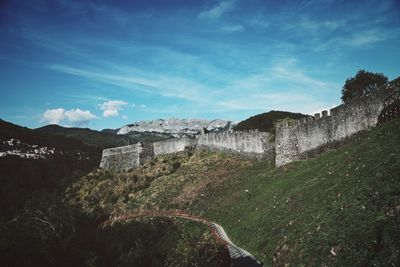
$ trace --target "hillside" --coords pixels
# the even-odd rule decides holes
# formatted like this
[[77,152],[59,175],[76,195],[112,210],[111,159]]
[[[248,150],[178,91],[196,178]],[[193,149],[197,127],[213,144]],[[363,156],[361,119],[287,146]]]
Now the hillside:
[[48,125],[43,127],[35,129],[36,132],[51,134],[61,136],[72,138],[83,142],[87,144],[104,148],[119,146],[125,145],[133,141],[129,137],[112,133],[106,132],[102,132],[93,130],[86,128],[68,127],[64,127],[57,125]]
[[44,132],[38,132],[34,130],[30,129],[26,127],[22,127],[0,119],[0,140],[8,140],[12,138],[17,139],[26,143],[32,144],[36,144],[42,146],[54,147],[61,150],[71,150],[75,149],[82,150],[92,150],[96,148],[82,142],[78,140],[73,139],[46,133]]
[[279,168],[265,162],[257,163],[221,153],[184,153],[180,155],[164,156],[147,163],[142,168],[129,173],[117,174],[105,171],[97,171],[83,178],[70,188],[67,198],[88,214],[125,214],[133,211],[177,209],[206,217],[222,225],[235,243],[251,252],[268,265],[282,266],[286,263],[296,266],[364,266],[369,265],[394,266],[399,264],[400,234],[400,164],[400,120],[396,119],[356,136],[349,144],[310,160],[298,162]]
[[35,131],[43,133],[66,137],[81,141],[89,145],[105,148],[121,146],[129,144],[133,144],[139,142],[153,142],[163,140],[170,138],[170,135],[165,135],[153,133],[139,133],[117,134],[115,130],[108,129],[101,131],[92,130],[87,128],[68,127],[64,127],[57,125],[48,125],[43,127],[35,129]]
[[26,205],[26,201],[36,194],[45,194],[42,192],[53,192],[61,186],[65,182],[86,174],[96,168],[99,164],[102,150],[97,147],[92,146],[75,139],[39,132],[4,121],[0,119],[0,181],[2,185],[0,192],[0,201],[1,215],[7,218],[17,212]]
[[265,132],[270,132],[273,130],[274,124],[276,121],[287,118],[295,119],[299,119],[306,116],[306,115],[300,113],[296,113],[280,111],[269,111],[269,112],[256,115],[238,123],[233,129],[237,131],[254,130],[258,129],[257,130]]

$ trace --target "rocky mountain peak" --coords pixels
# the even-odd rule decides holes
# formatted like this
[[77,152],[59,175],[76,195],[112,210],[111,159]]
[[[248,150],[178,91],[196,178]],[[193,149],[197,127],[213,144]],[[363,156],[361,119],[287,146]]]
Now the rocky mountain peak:
[[117,134],[140,133],[147,132],[169,134],[176,137],[185,136],[194,136],[200,133],[200,132],[204,127],[209,131],[214,132],[218,132],[231,130],[235,123],[231,121],[216,119],[217,120],[195,119],[185,119],[171,118],[169,119],[159,119],[147,121],[141,121],[131,124],[124,126],[118,130]]

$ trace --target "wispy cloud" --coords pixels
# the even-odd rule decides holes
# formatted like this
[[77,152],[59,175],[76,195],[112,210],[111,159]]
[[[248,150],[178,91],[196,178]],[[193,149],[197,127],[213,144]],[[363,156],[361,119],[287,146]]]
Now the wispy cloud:
[[236,0],[225,0],[227,1],[222,1],[220,2],[216,5],[209,9],[203,11],[197,16],[200,18],[213,19],[217,19],[224,15],[226,13],[234,9],[236,2]]
[[152,94],[157,94],[162,96],[195,101],[201,101],[202,99],[200,92],[206,89],[204,86],[194,81],[181,78],[168,76],[157,74],[141,74],[150,77],[145,77],[132,73],[129,74],[125,73],[119,73],[107,72],[103,70],[94,71],[72,67],[57,65],[52,65],[47,68],[57,71],[101,82],[136,91]]
[[271,75],[277,80],[284,82],[290,82],[298,86],[302,86],[304,88],[318,88],[319,90],[324,89],[333,89],[338,88],[338,84],[329,83],[325,81],[317,79],[305,74],[304,71],[298,69],[295,65],[296,59],[289,59],[277,64],[271,68]]
[[371,29],[358,33],[354,34],[349,37],[347,41],[346,40],[342,40],[341,42],[346,45],[353,46],[359,46],[370,45],[375,43],[384,41],[390,39],[395,38],[399,35],[400,31],[397,30],[393,31],[388,31],[384,29]]
[[301,112],[308,113],[317,109],[324,105],[315,98],[310,94],[293,91],[287,91],[289,92],[255,94],[246,96],[246,101],[243,101],[243,99],[231,99],[223,100],[217,103],[219,107],[225,111],[246,111],[265,112],[271,110],[285,110],[295,112]]
[[271,110],[287,110],[297,112],[310,113],[328,106],[339,103],[339,99],[325,99],[327,94],[331,95],[338,91],[339,86],[313,77],[312,75],[306,74],[304,70],[299,67],[296,59],[290,58],[276,63],[276,64],[257,73],[249,75],[233,81],[226,87],[220,90],[226,93],[216,101],[215,106],[216,111],[221,112],[236,111],[248,111],[261,112]]
[[88,110],[74,109],[66,110],[62,108],[57,108],[55,109],[48,109],[43,113],[41,118],[41,122],[52,124],[55,124],[80,126],[88,125],[89,121],[98,118]]

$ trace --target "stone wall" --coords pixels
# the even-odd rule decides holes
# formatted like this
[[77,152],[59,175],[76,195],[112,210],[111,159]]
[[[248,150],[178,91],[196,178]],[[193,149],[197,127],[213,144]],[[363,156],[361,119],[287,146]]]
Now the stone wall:
[[380,113],[383,108],[383,101],[388,95],[394,91],[394,88],[387,88],[387,90],[382,90],[352,102],[340,105],[330,110],[330,116],[327,111],[322,111],[322,114],[316,114],[300,120],[290,121],[282,121],[276,125],[276,137],[275,141],[276,151],[276,165],[280,166],[293,161],[301,159],[310,151],[314,150],[324,145],[332,144],[363,130],[373,127],[377,124],[378,118]]
[[102,154],[102,158],[100,164],[100,168],[106,169],[110,169],[118,172],[125,171],[138,167],[142,163],[154,157],[153,149],[151,145],[141,143],[137,143],[137,144],[112,148],[104,149]]
[[194,147],[196,144],[196,139],[189,138],[185,137],[181,138],[176,138],[168,140],[165,140],[153,143],[153,147],[154,155],[156,156],[164,154],[169,154],[178,152],[183,151],[187,148],[190,147]]
[[245,156],[258,157],[262,158],[271,159],[274,157],[274,147],[273,136],[269,133],[265,132],[251,131],[246,132],[233,132],[213,133],[203,134],[198,137],[197,144],[197,149],[205,149],[237,153]]
[[[235,153],[246,156],[268,159],[275,159],[276,166],[280,166],[290,162],[304,158],[314,151],[319,151],[325,147],[330,147],[358,132],[365,130],[376,125],[383,106],[384,99],[399,88],[389,86],[383,90],[378,91],[369,96],[364,97],[350,103],[343,104],[330,110],[330,114],[326,111],[298,120],[285,120],[276,124],[275,136],[269,133],[256,131],[212,133],[198,135],[198,139],[178,138],[147,144],[140,143],[128,146],[105,149],[100,165],[101,168],[125,171],[137,167],[142,163],[159,155],[180,152],[189,147]],[[398,112],[397,109],[391,113]]]

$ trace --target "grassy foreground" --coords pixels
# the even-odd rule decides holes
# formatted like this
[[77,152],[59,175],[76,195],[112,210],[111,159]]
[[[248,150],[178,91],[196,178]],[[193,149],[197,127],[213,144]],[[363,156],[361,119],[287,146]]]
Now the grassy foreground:
[[263,162],[258,163],[221,153],[185,153],[178,155],[161,157],[130,173],[118,174],[102,171],[98,171],[84,177],[70,188],[67,194],[70,203],[79,206],[87,213],[119,214],[147,209],[179,209],[204,216],[221,224],[235,243],[252,253],[268,266],[283,266],[287,263],[294,266],[400,266],[400,120],[397,119],[357,136],[351,143],[310,160],[297,162],[277,169],[271,163]]

